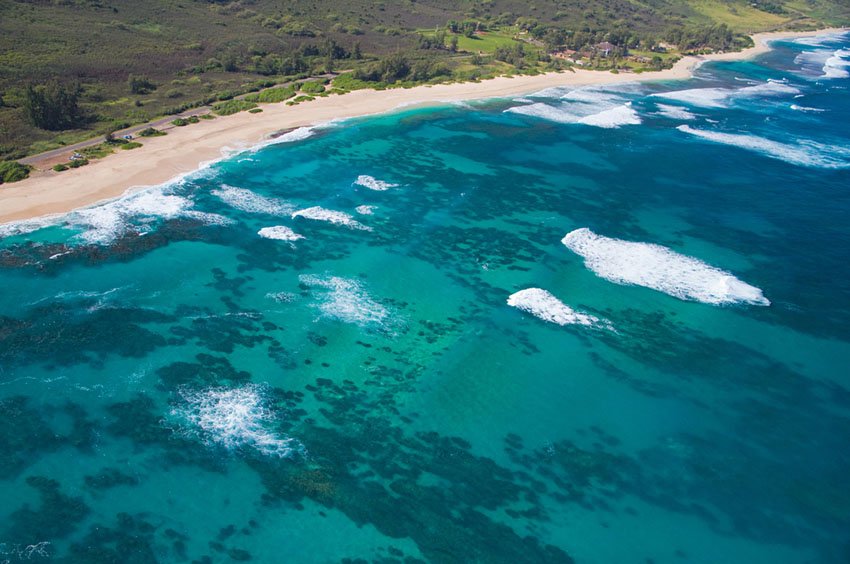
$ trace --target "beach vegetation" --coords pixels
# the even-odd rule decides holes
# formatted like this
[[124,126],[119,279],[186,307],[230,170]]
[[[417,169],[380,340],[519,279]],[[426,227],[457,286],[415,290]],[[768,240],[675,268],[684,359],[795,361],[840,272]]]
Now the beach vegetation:
[[24,179],[28,177],[31,169],[32,168],[16,161],[2,161],[0,164],[0,184],[16,182]]
[[295,96],[296,92],[295,87],[291,86],[270,88],[244,96],[243,99],[248,102],[265,103],[276,103],[284,101]]
[[77,168],[88,165],[90,161],[88,159],[84,158],[83,159],[79,159],[73,160],[69,162],[69,167],[72,168]]
[[141,137],[153,137],[164,136],[168,134],[163,131],[156,129],[152,127],[148,127],[140,131],[138,134]]
[[311,95],[319,94],[325,91],[325,86],[323,82],[319,81],[308,81],[300,84],[300,91],[306,94],[313,94]]
[[58,163],[52,167],[52,171],[53,170],[57,172],[61,172],[69,169],[69,168],[68,164],[64,163]]
[[130,150],[138,148],[144,146],[140,143],[138,142],[128,142],[122,145],[119,147],[123,150]]
[[252,109],[256,107],[256,103],[240,99],[235,99],[218,103],[213,105],[213,111],[220,116],[225,116]]
[[249,110],[248,109],[248,113],[254,114],[263,112],[264,111],[260,108],[254,108]]

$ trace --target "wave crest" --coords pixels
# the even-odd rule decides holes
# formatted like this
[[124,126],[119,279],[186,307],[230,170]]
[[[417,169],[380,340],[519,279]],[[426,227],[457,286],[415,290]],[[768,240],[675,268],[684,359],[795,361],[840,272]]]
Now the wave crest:
[[743,303],[764,306],[770,305],[769,300],[764,297],[761,290],[738,279],[730,273],[707,264],[695,258],[677,253],[668,248],[654,244],[621,240],[597,235],[587,228],[581,228],[568,233],[561,242],[573,252],[584,258],[585,266],[602,278],[618,284],[643,286],[662,292],[682,300],[696,301],[717,305]]
[[342,225],[352,229],[368,231],[372,231],[372,228],[360,223],[347,213],[334,210],[330,210],[319,206],[315,206],[304,209],[292,213],[292,218],[302,217],[308,219],[327,222],[338,225]]
[[579,325],[590,326],[609,325],[594,316],[576,311],[562,302],[549,292],[539,288],[527,288],[511,295],[507,300],[507,304],[520,310],[529,313],[542,320],[563,326],[568,325]]
[[693,128],[687,125],[681,125],[676,128],[683,132],[709,141],[741,148],[760,153],[766,156],[787,162],[792,164],[816,168],[833,169],[842,169],[850,167],[850,150],[835,146],[829,146],[807,140],[799,141],[796,145],[786,144],[753,135],[724,133]]
[[273,226],[263,228],[258,231],[258,235],[264,238],[278,240],[291,241],[289,242],[295,241],[300,239],[304,239],[304,236],[297,233],[287,226]]
[[281,216],[290,215],[296,208],[291,204],[279,199],[266,197],[247,189],[222,184],[220,188],[212,190],[211,194],[215,196],[228,205],[236,209],[250,213],[262,213],[270,215],[277,215]]

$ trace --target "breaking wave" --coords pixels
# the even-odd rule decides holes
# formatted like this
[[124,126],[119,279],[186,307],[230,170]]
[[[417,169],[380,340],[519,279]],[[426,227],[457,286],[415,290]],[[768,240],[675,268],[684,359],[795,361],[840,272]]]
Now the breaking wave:
[[608,325],[595,316],[575,311],[547,291],[539,288],[528,288],[512,294],[507,300],[507,304],[537,317],[542,320],[563,326],[568,325],[580,325],[589,326]]
[[283,216],[290,215],[296,208],[291,204],[279,199],[266,197],[258,194],[250,190],[222,184],[220,188],[212,190],[211,194],[215,196],[228,205],[236,209],[250,213],[260,213]]
[[539,118],[563,124],[580,124],[605,128],[615,128],[625,125],[637,125],[641,123],[640,117],[631,107],[630,103],[623,104],[585,115],[579,113],[581,110],[572,106],[555,107],[545,103],[534,103],[534,104],[512,107],[505,111]]
[[786,144],[757,136],[742,134],[734,134],[695,129],[687,125],[681,125],[676,128],[685,133],[714,142],[742,148],[793,164],[808,167],[830,169],[841,169],[850,167],[850,150],[835,146],[829,146],[811,141],[798,141],[796,145]]
[[748,99],[769,97],[788,96],[800,93],[800,90],[783,82],[775,81],[768,81],[763,83],[737,89],[721,88],[702,88],[656,93],[651,95],[651,97],[680,102],[694,106],[708,108],[722,108],[727,107],[729,102],[741,98]]
[[586,266],[599,277],[618,284],[643,286],[662,292],[682,300],[689,300],[718,305],[740,303],[767,306],[771,304],[763,295],[761,290],[738,279],[730,273],[707,264],[695,258],[680,254],[660,245],[622,240],[597,235],[587,228],[581,228],[568,233],[561,242],[573,252],[583,257]]
[[290,241],[295,241],[300,239],[304,239],[304,236],[297,233],[287,226],[274,226],[262,228],[258,231],[258,235],[264,238],[278,240]]
[[819,108],[800,106],[793,103],[790,107],[792,110],[806,112],[824,112],[828,110]]
[[212,388],[201,390],[183,389],[179,391],[181,403],[172,409],[171,414],[187,427],[186,431],[197,436],[207,444],[221,446],[230,451],[252,449],[268,456],[287,457],[304,449],[299,442],[289,437],[282,437],[272,429],[277,420],[274,413],[267,405],[265,387],[251,384],[238,388]]
[[362,186],[375,191],[385,191],[391,188],[398,187],[399,185],[374,178],[374,177],[366,175],[360,175],[353,184],[356,185]]
[[681,107],[662,104],[657,104],[658,114],[669,119],[680,120],[692,120],[697,119],[695,115],[689,111]]
[[201,212],[192,209],[194,204],[191,200],[185,197],[167,193],[165,187],[141,191],[100,205],[71,212],[62,217],[62,221],[68,226],[86,229],[75,237],[86,244],[108,244],[132,229],[142,232],[150,232],[152,222],[159,219],[166,220],[183,217],[196,219],[211,224],[228,224],[233,222],[221,215]]
[[333,210],[329,210],[318,206],[307,208],[292,213],[292,218],[302,217],[308,219],[327,222],[338,225],[342,225],[354,229],[368,231],[372,231],[372,228],[360,223],[347,213]]
[[850,56],[850,50],[837,50],[828,58],[826,60],[823,67],[823,78],[845,78],[850,77],[850,61],[844,58]]
[[329,318],[363,327],[385,326],[390,319],[390,313],[388,309],[373,299],[358,280],[333,276],[300,275],[299,280],[302,284],[319,290],[324,296],[315,306],[321,311],[323,317]]
[[373,215],[374,210],[377,206],[367,205],[356,206],[355,210],[358,214],[365,215]]

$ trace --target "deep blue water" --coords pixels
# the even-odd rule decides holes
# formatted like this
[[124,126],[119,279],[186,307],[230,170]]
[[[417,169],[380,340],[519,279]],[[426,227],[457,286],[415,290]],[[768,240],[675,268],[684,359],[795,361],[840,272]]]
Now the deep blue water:
[[836,562],[850,560],[850,108],[850,40],[835,36],[785,43],[757,61],[706,65],[689,81],[547,91],[516,99],[412,110],[290,133],[276,143],[223,160],[182,180],[48,222],[0,228],[0,562],[341,562]]

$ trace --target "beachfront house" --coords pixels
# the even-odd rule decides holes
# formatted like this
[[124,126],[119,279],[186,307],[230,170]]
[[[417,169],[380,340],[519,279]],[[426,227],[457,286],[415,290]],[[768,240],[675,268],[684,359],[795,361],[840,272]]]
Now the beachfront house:
[[616,46],[609,42],[605,41],[598,44],[595,47],[596,52],[602,57],[608,57],[616,48]]

